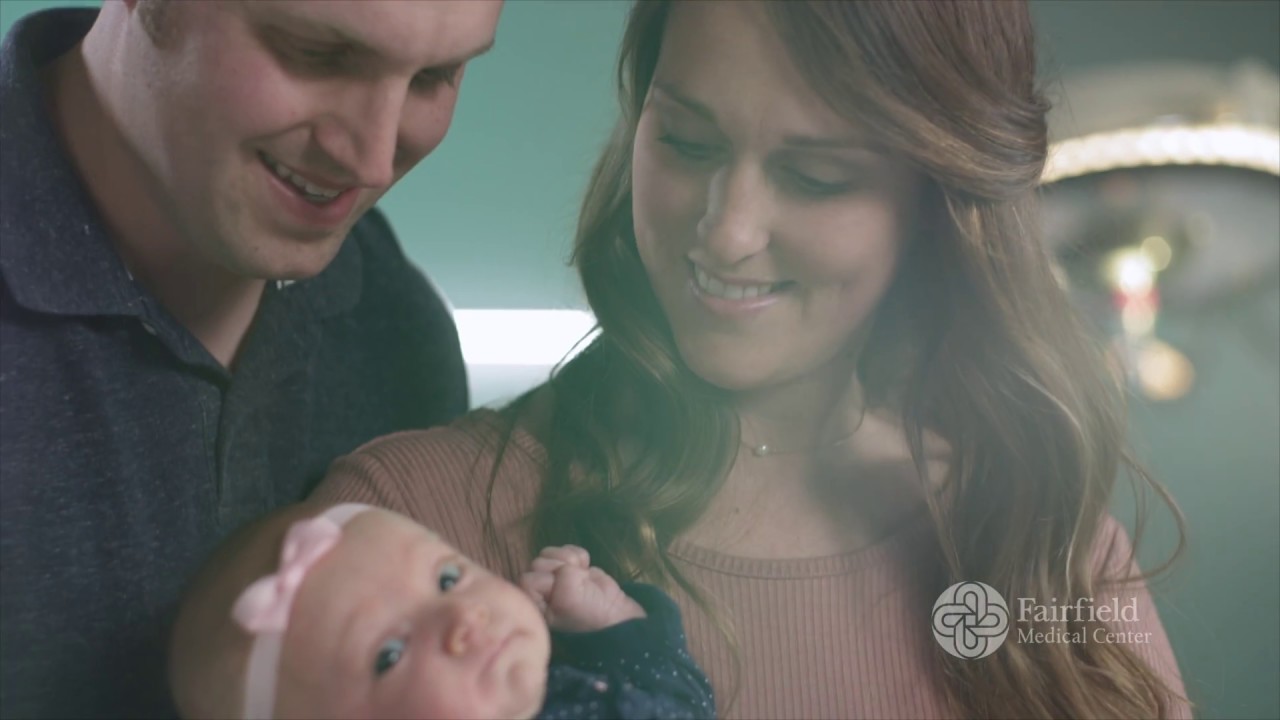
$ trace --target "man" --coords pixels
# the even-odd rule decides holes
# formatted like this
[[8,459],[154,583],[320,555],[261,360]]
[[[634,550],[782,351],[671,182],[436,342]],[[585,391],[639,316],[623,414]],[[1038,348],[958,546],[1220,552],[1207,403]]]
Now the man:
[[163,674],[165,635],[182,584],[213,545],[240,524],[276,506],[301,499],[335,457],[380,434],[447,421],[467,409],[466,387],[456,330],[442,300],[406,261],[386,221],[371,207],[382,194],[440,142],[449,126],[465,64],[493,43],[501,2],[170,2],[166,0],[110,0],[99,10],[57,10],[26,17],[13,28],[0,51],[0,485],[0,658],[0,715],[62,717],[171,715]]

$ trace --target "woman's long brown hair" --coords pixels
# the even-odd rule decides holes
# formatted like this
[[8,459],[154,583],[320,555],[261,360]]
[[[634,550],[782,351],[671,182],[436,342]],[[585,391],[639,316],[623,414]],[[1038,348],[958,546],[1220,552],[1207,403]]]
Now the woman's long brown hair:
[[[1060,605],[1091,597],[1100,581],[1089,558],[1120,476],[1144,499],[1152,491],[1171,509],[1182,545],[1183,521],[1169,495],[1127,454],[1125,393],[1098,344],[1075,317],[1039,237],[1036,193],[1047,150],[1046,103],[1035,84],[1034,33],[1026,4],[1014,0],[894,2],[781,2],[760,4],[800,71],[832,108],[867,130],[880,149],[912,164],[925,178],[925,218],[909,242],[899,274],[880,306],[856,371],[871,401],[899,411],[917,467],[924,478],[923,430],[945,437],[952,449],[945,501],[927,492],[940,553],[928,581],[935,595],[960,580],[982,580],[1008,597],[1057,598]],[[592,175],[580,218],[573,257],[602,332],[584,351],[556,371],[550,383],[555,406],[540,431],[548,451],[545,484],[532,517],[533,547],[572,542],[587,546],[596,562],[615,575],[680,586],[715,617],[714,604],[684,577],[667,553],[668,544],[699,517],[723,483],[738,448],[738,422],[724,393],[702,381],[684,366],[638,257],[631,219],[631,148],[640,111],[657,63],[669,2],[637,2],[626,27],[619,69],[620,120]],[[1009,643],[983,660],[958,661],[938,650],[951,703],[963,717],[1165,717],[1171,696],[1158,677],[1123,644]],[[512,424],[530,406],[530,394],[506,409]],[[1069,621],[1058,627],[1092,633],[1093,623]]]

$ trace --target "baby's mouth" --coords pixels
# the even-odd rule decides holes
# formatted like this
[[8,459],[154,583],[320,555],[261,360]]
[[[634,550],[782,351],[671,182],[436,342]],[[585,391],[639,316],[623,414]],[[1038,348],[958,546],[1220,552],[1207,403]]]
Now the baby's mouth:
[[481,669],[481,673],[488,673],[496,663],[499,658],[502,657],[512,644],[519,633],[513,631],[495,642],[489,651]]

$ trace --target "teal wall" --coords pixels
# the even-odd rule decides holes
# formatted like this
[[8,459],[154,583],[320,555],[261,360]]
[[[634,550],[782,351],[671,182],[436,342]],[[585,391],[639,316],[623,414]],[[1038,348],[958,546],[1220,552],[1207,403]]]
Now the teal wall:
[[[413,259],[428,270],[458,308],[582,307],[576,280],[564,264],[586,173],[613,120],[612,70],[627,4],[620,2],[511,0],[503,14],[495,50],[470,67],[453,129],[441,148],[382,202]],[[1182,504],[1190,525],[1190,551],[1176,573],[1157,588],[1162,617],[1176,649],[1189,690],[1205,718],[1280,718],[1280,388],[1274,361],[1253,351],[1231,316],[1206,320],[1170,320],[1161,332],[1170,342],[1212,349],[1198,360],[1200,382],[1188,399],[1162,406],[1135,405],[1132,424],[1141,455]],[[1044,68],[1052,75],[1087,66],[1127,60],[1178,58],[1225,62],[1247,56],[1280,66],[1280,2],[1032,2],[1044,42]],[[55,5],[94,4],[40,0],[0,0],[0,31],[31,10]],[[1167,537],[1167,526],[1157,526],[1152,539]],[[1159,558],[1158,541],[1144,557]]]

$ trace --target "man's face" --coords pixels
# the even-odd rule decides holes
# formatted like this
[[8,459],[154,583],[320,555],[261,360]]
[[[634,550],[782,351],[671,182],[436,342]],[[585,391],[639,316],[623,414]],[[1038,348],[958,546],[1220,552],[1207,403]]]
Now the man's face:
[[[131,14],[131,33],[138,39],[123,50],[129,93],[120,109],[126,140],[139,155],[165,220],[196,253],[237,275],[259,278],[301,278],[316,275],[331,261],[354,222],[398,180],[441,142],[451,121],[466,61],[492,45],[501,4],[499,0],[458,0],[425,2],[276,0],[272,2],[169,2],[149,8],[144,1]],[[150,35],[142,31],[144,15],[152,10],[157,24]]]

